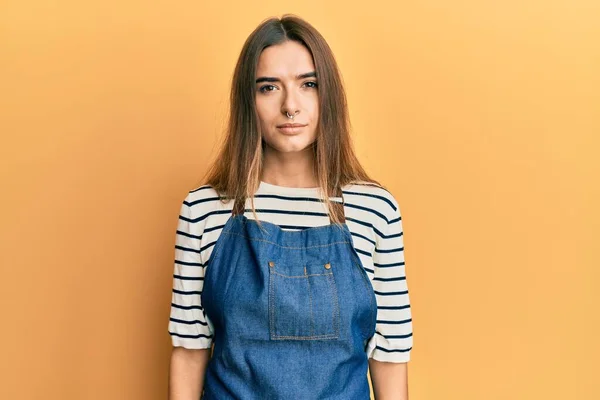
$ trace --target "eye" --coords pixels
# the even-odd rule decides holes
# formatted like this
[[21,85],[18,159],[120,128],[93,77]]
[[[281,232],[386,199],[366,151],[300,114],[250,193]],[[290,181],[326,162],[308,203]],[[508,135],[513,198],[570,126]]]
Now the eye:
[[305,83],[306,84],[311,84],[315,86],[308,86],[312,88],[317,88],[318,86],[318,84],[317,83],[313,81],[310,81]]
[[273,85],[265,85],[263,86],[258,90],[262,93],[273,91],[274,90],[264,90],[267,88],[275,88],[275,86]]

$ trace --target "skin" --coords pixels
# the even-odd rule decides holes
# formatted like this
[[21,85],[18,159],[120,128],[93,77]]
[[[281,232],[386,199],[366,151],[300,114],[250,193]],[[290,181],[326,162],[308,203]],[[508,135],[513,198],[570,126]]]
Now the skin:
[[374,395],[376,400],[408,400],[408,368],[407,363],[395,363],[378,361],[371,358],[369,360],[369,371],[373,388]]
[[[265,147],[262,180],[275,185],[293,187],[314,187],[318,185],[313,169],[314,161],[310,147],[316,139],[319,114],[318,101],[318,83],[315,77],[299,77],[299,75],[316,71],[311,54],[305,47],[296,42],[289,41],[264,49],[259,59],[256,78],[276,78],[277,82],[258,82],[255,97]],[[193,350],[175,346],[172,351],[170,370],[169,400],[197,400],[202,392],[206,367],[210,357],[210,349]],[[369,359],[369,369],[376,400],[408,400],[406,363],[388,363]],[[277,125],[291,122],[307,124],[297,135],[286,135],[278,129]],[[295,116],[293,120],[287,118],[286,111]]]

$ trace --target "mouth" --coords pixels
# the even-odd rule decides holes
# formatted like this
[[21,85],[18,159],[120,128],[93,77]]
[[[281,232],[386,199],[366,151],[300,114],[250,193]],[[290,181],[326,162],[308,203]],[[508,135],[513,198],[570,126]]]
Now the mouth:
[[305,124],[299,124],[295,123],[293,124],[285,124],[279,125],[277,126],[278,130],[285,134],[296,134],[302,131],[307,125]]
[[293,128],[302,127],[306,126],[306,124],[294,123],[287,123],[285,124],[277,125],[277,128]]

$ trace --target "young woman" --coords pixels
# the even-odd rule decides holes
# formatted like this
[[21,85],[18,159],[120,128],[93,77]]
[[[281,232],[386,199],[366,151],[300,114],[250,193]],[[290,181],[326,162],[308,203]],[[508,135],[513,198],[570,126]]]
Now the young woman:
[[407,399],[407,364],[412,346],[412,323],[405,273],[402,223],[398,203],[391,193],[365,173],[352,150],[345,93],[333,54],[322,36],[307,22],[293,15],[265,20],[249,36],[242,49],[233,78],[228,130],[223,146],[203,185],[190,190],[182,205],[177,229],[171,312],[169,328],[173,346],[170,370],[170,399],[178,399],[258,399],[370,399],[367,372],[369,366],[376,399]]

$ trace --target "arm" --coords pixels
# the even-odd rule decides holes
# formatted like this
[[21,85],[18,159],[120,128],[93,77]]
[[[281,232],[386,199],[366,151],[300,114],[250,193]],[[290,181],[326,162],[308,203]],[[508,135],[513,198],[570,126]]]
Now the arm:
[[369,359],[369,370],[376,400],[408,400],[408,368],[407,363],[381,362],[373,359]]
[[197,216],[202,214],[202,209],[192,206],[202,192],[190,192],[181,206],[176,235],[175,258],[173,274],[173,286],[171,302],[171,310],[168,328],[172,344],[169,375],[169,400],[199,400],[204,386],[206,368],[211,355],[211,348],[213,337],[213,332],[203,308],[201,301],[205,268],[201,255],[201,241],[205,221]]
[[210,349],[189,349],[181,347],[173,347],[171,355],[169,385],[169,400],[199,400],[203,389],[206,366],[210,358]]
[[408,378],[407,363],[410,359],[413,341],[412,334],[412,316],[406,276],[404,253],[404,235],[400,210],[396,199],[388,192],[391,208],[387,214],[388,222],[386,226],[382,226],[378,233],[375,251],[373,255],[374,267],[374,278],[372,282],[375,292],[378,306],[376,332],[369,344],[369,371],[376,400],[408,400]]

